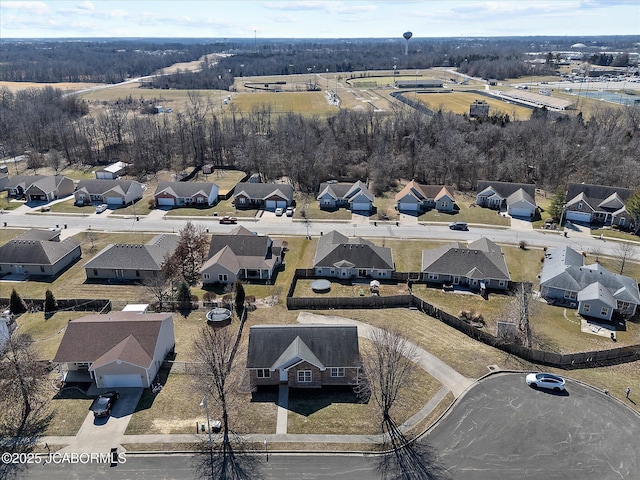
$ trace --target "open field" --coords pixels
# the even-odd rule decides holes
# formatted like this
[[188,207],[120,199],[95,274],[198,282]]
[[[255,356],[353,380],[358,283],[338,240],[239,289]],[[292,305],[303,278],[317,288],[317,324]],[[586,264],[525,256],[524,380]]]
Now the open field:
[[472,92],[453,92],[449,93],[419,93],[416,98],[434,112],[441,109],[445,111],[450,111],[457,114],[468,114],[470,104],[477,100],[485,100],[490,106],[489,114],[492,115],[497,113],[508,114],[511,119],[520,121],[529,119],[532,111],[531,109],[492,98]]
[[64,91],[75,91],[99,86],[103,86],[103,84],[91,83],[77,83],[73,82],[53,83],[20,82],[0,81],[0,88],[5,87],[14,92],[21,90],[32,88],[44,88],[49,86],[56,89],[60,89]]
[[262,92],[242,93],[235,95],[232,101],[226,108],[232,107],[236,112],[248,113],[256,109],[269,108],[273,114],[297,113],[309,116],[318,115],[325,115],[338,112],[338,107],[328,103],[325,92],[319,92],[289,92],[267,93]]

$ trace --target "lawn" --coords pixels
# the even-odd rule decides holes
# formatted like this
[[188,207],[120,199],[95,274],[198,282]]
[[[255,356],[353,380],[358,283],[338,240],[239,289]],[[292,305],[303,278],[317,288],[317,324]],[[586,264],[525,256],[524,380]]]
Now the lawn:
[[454,214],[441,213],[436,210],[431,210],[419,216],[419,221],[424,222],[444,222],[448,223],[456,221],[463,221],[472,224],[481,224],[499,226],[509,226],[511,220],[500,215],[494,210],[478,206],[476,203],[475,195],[469,193],[459,192],[455,192],[456,202],[460,209]]
[[472,92],[463,92],[458,91],[449,93],[428,93],[418,94],[418,101],[424,104],[430,109],[434,111],[442,110],[445,111],[450,111],[457,114],[469,114],[469,106],[476,100],[486,101],[489,105],[490,109],[489,111],[490,115],[499,114],[508,114],[512,120],[528,120],[531,115],[532,109],[502,101],[496,98],[490,97]]
[[299,219],[303,219],[302,212],[306,210],[306,215],[311,221],[316,220],[346,221],[350,221],[352,217],[351,211],[345,208],[341,208],[336,210],[331,210],[321,209],[315,195],[311,194],[307,195],[295,192],[294,196],[296,203],[296,207],[295,218]]
[[272,114],[282,114],[291,113],[302,114],[308,116],[334,114],[338,113],[338,107],[330,104],[327,100],[325,92],[319,91],[317,92],[244,92],[236,94],[227,108],[233,108],[236,112],[243,113],[249,113],[257,109],[268,108]]

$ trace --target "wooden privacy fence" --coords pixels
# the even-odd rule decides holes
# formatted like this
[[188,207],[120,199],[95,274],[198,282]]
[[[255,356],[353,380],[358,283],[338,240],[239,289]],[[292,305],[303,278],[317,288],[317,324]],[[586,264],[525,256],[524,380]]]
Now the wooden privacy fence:
[[[630,362],[640,359],[640,344],[604,350],[563,354],[528,348],[514,343],[509,343],[450,314],[413,295],[350,297],[293,297],[298,278],[309,279],[316,278],[314,269],[296,269],[286,299],[288,309],[320,309],[324,310],[335,309],[358,309],[412,307],[458,330],[472,338],[533,363],[566,369],[577,368],[588,368],[597,367],[607,363],[623,363]],[[398,279],[404,278],[410,274],[396,273]]]

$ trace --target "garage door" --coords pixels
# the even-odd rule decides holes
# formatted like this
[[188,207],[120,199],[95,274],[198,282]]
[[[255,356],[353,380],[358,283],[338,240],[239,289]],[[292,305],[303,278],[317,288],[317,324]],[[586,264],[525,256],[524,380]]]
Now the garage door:
[[420,206],[416,203],[401,203],[400,206],[400,210],[403,211],[416,212]]
[[120,197],[105,197],[105,200],[107,204],[112,205],[122,205],[123,203],[123,199]]
[[568,211],[566,214],[566,219],[569,220],[579,222],[590,223],[590,219],[591,217],[589,213],[580,212],[572,211]]
[[174,206],[175,204],[175,202],[173,198],[165,198],[161,197],[157,199],[157,201],[159,206]]
[[529,217],[531,216],[531,212],[529,209],[525,208],[511,208],[509,212],[510,215],[517,217]]
[[352,206],[352,210],[355,211],[369,211],[370,209],[370,204],[368,203],[353,203]]
[[274,210],[277,208],[276,201],[269,200],[265,202],[265,206],[266,210]]
[[138,374],[122,374],[120,375],[104,375],[103,382],[104,388],[113,388],[136,387],[142,387],[142,377]]

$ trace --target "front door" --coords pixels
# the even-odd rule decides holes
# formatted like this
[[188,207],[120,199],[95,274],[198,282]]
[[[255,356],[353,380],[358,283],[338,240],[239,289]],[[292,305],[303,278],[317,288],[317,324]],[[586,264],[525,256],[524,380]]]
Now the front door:
[[279,373],[279,377],[280,383],[288,383],[288,371],[286,370],[280,370]]

